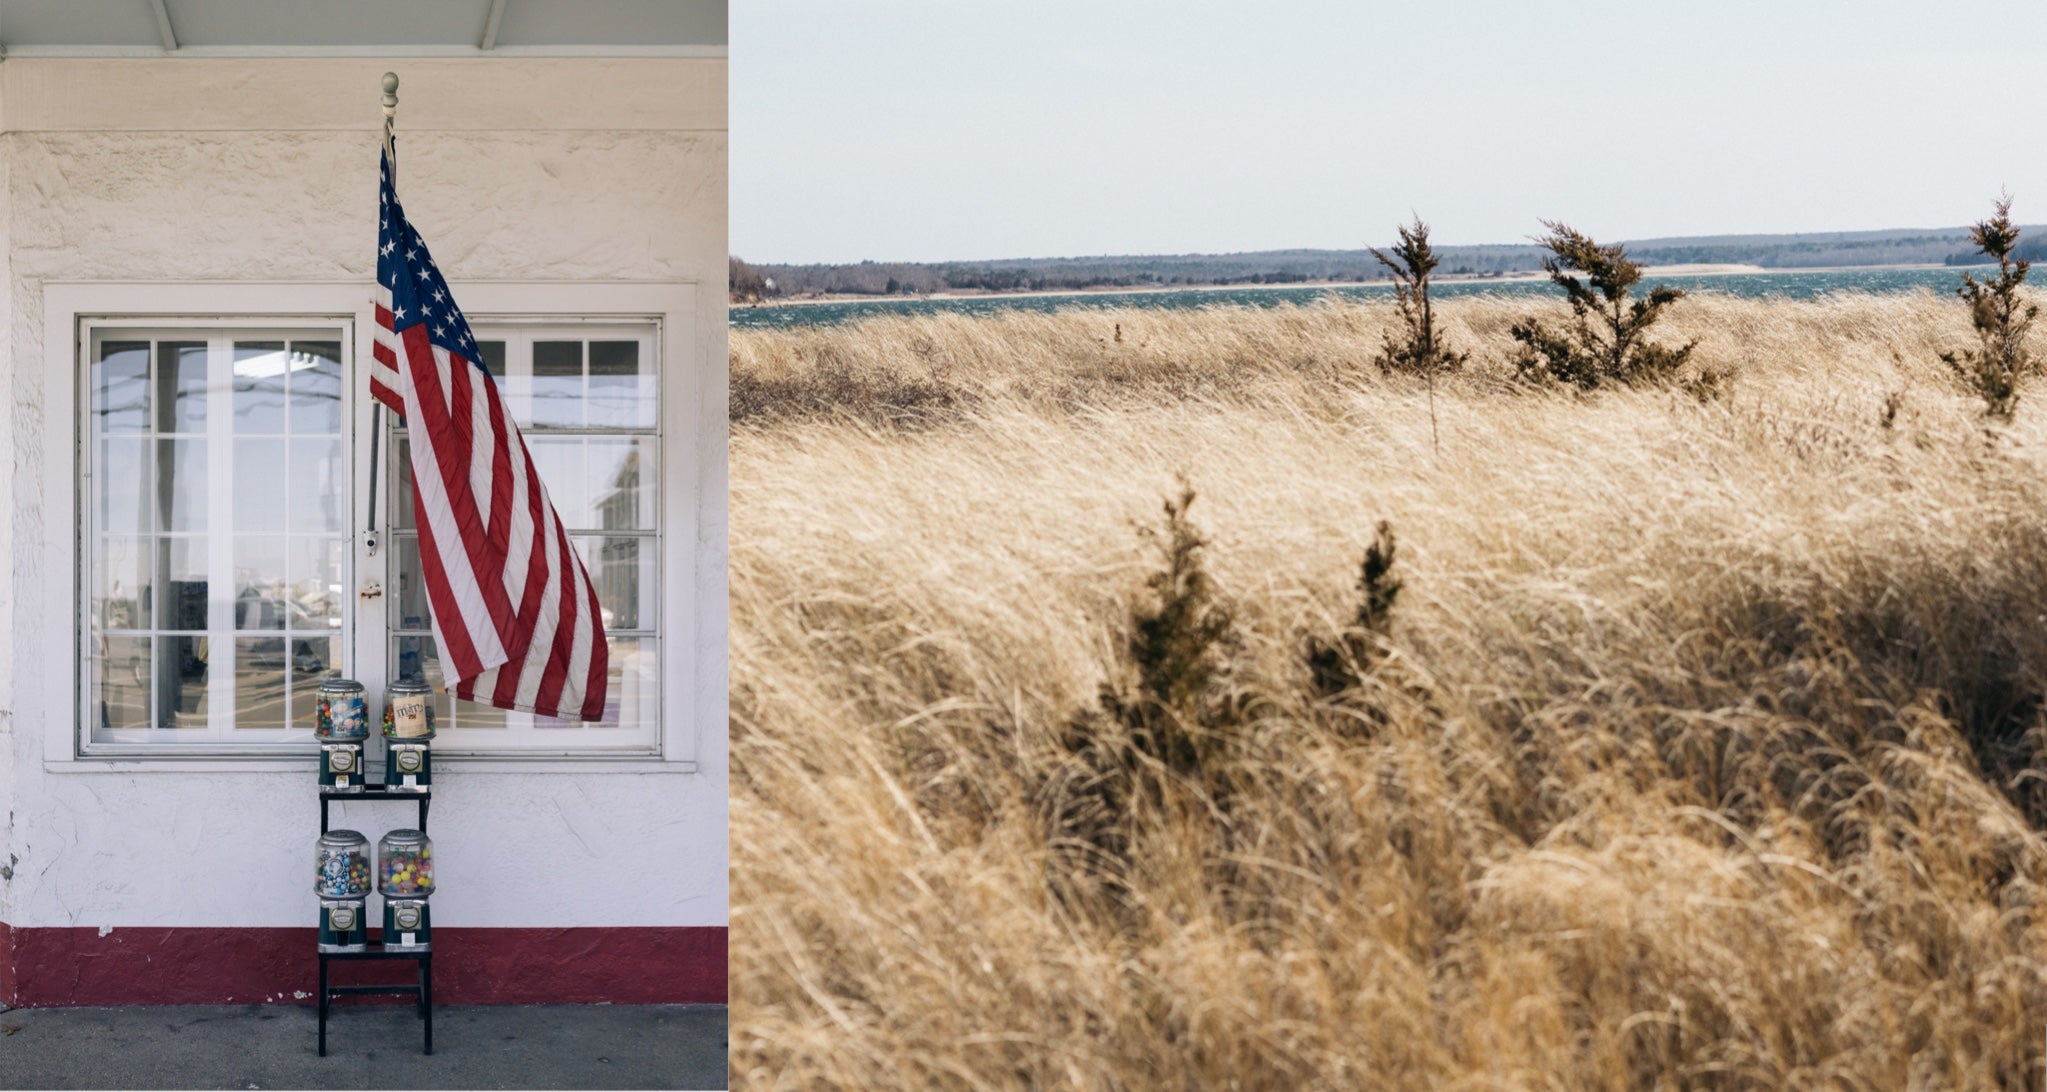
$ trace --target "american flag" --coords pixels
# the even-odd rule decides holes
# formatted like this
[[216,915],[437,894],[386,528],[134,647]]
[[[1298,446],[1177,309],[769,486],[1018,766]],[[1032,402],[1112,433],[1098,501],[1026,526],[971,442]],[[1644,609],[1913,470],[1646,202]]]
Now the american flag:
[[473,335],[419,234],[407,223],[395,192],[388,152],[381,166],[374,363],[370,371],[370,394],[406,420],[410,437],[415,523],[432,624],[449,692],[463,699],[570,720],[597,721],[604,717],[609,655],[592,582],[551,502],[494,379],[480,363]]

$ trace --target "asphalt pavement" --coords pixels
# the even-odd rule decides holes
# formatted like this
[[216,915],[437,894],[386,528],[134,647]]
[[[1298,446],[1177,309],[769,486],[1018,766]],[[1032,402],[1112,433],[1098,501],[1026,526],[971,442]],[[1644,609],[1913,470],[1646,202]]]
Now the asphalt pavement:
[[316,1056],[316,1011],[311,1007],[271,1005],[38,1008],[0,1011],[0,1089],[370,1089],[403,1088],[726,1089],[727,1008],[719,1005],[654,1005],[436,1006],[433,1056],[422,1055],[421,1024],[411,1004],[337,1003],[329,1015],[327,1057]]

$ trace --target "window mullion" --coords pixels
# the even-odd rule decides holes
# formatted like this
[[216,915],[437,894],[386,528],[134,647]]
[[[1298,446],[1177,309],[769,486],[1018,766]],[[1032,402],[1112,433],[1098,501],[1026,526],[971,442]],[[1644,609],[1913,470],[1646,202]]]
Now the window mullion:
[[208,453],[207,594],[208,694],[207,738],[222,742],[232,738],[236,719],[235,686],[237,672],[234,618],[233,558],[234,552],[233,425],[232,338],[218,335],[207,339],[207,449]]

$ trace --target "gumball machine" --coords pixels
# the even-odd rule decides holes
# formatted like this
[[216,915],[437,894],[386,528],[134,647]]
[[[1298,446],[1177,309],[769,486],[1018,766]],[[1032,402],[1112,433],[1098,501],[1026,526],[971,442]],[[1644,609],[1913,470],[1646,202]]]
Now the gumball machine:
[[321,952],[360,952],[367,949],[366,903],[370,885],[369,845],[364,835],[352,830],[334,830],[322,835],[316,844],[315,892],[320,901],[318,947]]
[[387,832],[379,841],[377,849],[378,886],[383,898],[383,943],[386,948],[424,948],[430,945],[430,922],[428,899],[434,890],[432,841],[421,830],[401,828]]
[[426,792],[431,788],[430,740],[435,735],[435,718],[431,688],[422,678],[410,676],[393,684],[387,696],[382,724],[382,733],[386,739],[385,786],[391,792]]
[[360,793],[364,783],[363,742],[367,735],[367,705],[362,684],[350,679],[328,678],[321,682],[316,693],[315,736],[321,746],[320,784],[323,791]]

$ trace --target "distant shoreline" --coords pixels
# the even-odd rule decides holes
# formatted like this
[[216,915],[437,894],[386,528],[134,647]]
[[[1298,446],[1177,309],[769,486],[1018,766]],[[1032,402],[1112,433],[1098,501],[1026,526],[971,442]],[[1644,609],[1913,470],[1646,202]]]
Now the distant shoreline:
[[[1133,295],[1185,292],[1277,289],[1294,290],[1365,288],[1389,288],[1391,280],[1366,281],[1119,286],[1051,289],[1039,291],[908,293],[889,294],[829,293],[732,305],[734,309],[761,307],[796,307],[825,304],[979,300],[1064,296]],[[1940,263],[1896,263],[1846,266],[1777,267],[1737,264],[1680,264],[1643,267],[1646,277],[1671,277],[1900,271],[1952,268]],[[1433,279],[1439,284],[1520,283],[1545,280],[1547,275],[1538,269],[1488,276],[1472,274],[1442,274]]]

